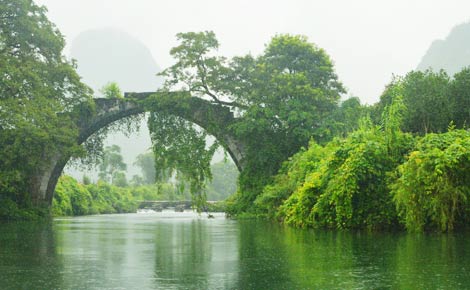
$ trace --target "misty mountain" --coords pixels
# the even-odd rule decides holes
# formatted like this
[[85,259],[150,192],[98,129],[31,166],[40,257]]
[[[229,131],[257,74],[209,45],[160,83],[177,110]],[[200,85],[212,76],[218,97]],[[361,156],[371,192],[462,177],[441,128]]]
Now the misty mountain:
[[[71,57],[77,61],[77,70],[85,83],[94,89],[96,96],[101,96],[99,90],[109,82],[116,82],[123,92],[135,92],[154,91],[162,84],[162,79],[156,76],[160,69],[148,48],[138,39],[121,30],[110,28],[84,31],[73,40],[71,47]],[[121,132],[112,133],[105,141],[106,145],[116,144],[121,147],[124,161],[128,166],[128,177],[141,172],[133,164],[137,155],[147,151],[151,144],[146,122],[141,123],[140,132],[127,137]],[[67,172],[79,178],[82,174],[70,169]],[[91,175],[96,178],[96,173]]]
[[435,40],[423,57],[417,68],[419,70],[424,70],[430,68],[436,71],[443,69],[449,74],[452,75],[459,71],[463,68],[470,65],[470,22],[455,26],[445,40]]
[[[116,82],[123,92],[144,92],[155,91],[163,82],[162,78],[156,76],[160,69],[148,48],[141,41],[125,32],[114,28],[88,30],[81,33],[72,41],[71,50],[71,57],[77,61],[77,70],[83,81],[93,89],[96,96],[101,96],[100,89],[109,82]],[[140,131],[127,136],[122,132],[111,133],[105,141],[105,145],[117,145],[121,148],[121,152],[124,161],[127,165],[127,178],[141,174],[140,168],[133,165],[138,154],[147,152],[152,147],[146,121],[145,119],[140,125]],[[68,166],[65,172],[81,180],[83,173]],[[218,162],[224,158],[222,150],[217,150],[213,162]],[[87,172],[86,175],[97,178],[97,172]],[[209,138],[207,142],[212,143],[213,138]]]
[[160,70],[148,48],[139,40],[123,31],[115,29],[108,28],[106,29],[90,30],[81,33],[73,40],[71,48],[71,54],[72,58],[76,59],[78,64],[78,73],[83,77],[83,81],[95,90],[95,94],[99,93],[99,89],[108,82],[112,81],[118,83],[120,87],[123,91],[154,91],[158,88],[162,81],[156,75]]

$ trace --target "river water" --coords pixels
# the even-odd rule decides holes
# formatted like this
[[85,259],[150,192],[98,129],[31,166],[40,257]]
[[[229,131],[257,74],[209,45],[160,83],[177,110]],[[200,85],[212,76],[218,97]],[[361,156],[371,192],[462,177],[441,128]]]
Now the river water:
[[439,234],[374,233],[355,232],[319,231],[295,229],[264,221],[236,221],[227,219],[221,214],[212,219],[192,213],[163,212],[159,213],[93,216],[70,218],[58,218],[49,224],[16,223],[10,224],[0,224],[0,289],[466,289],[470,289],[470,234],[443,235]]

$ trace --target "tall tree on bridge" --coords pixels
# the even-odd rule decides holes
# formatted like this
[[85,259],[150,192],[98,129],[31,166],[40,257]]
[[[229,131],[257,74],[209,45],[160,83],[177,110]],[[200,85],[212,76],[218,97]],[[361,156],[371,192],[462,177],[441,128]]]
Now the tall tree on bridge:
[[[279,167],[281,163],[303,146],[306,146],[312,137],[318,141],[325,141],[330,137],[323,124],[325,119],[336,107],[341,94],[344,90],[334,71],[332,62],[325,52],[302,36],[288,35],[278,35],[273,38],[261,55],[256,57],[249,55],[229,59],[215,55],[219,45],[214,32],[198,32],[178,33],[179,46],[173,48],[170,52],[177,62],[160,74],[166,78],[163,91],[183,90],[188,92],[194,97],[208,100],[220,106],[231,108],[237,115],[237,122],[226,129],[243,141],[246,153],[240,178],[240,193],[237,200],[238,210],[245,210]],[[181,156],[178,147],[177,138],[168,138],[161,134],[162,126],[150,124],[151,132],[160,160],[179,160],[173,156]],[[194,162],[191,168],[203,176],[208,163]],[[155,123],[162,122],[164,116],[159,115],[150,120]],[[174,128],[171,132],[175,135],[186,131]],[[202,135],[197,142],[189,142],[194,146],[200,146]],[[188,167],[186,158],[178,165]],[[161,148],[175,148],[161,153]]]

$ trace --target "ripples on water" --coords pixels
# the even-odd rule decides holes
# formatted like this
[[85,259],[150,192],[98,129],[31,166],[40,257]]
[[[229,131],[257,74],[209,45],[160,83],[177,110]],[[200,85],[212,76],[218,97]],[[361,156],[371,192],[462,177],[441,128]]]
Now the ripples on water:
[[206,214],[198,215],[191,212],[177,213],[167,211],[160,213],[150,213],[94,216],[71,218],[57,218],[50,224],[34,224],[28,223],[0,224],[0,289],[380,289],[459,289],[470,288],[470,234],[438,235],[413,235],[401,233],[359,233],[292,229],[268,222],[258,221],[237,221],[225,219],[223,214],[216,214],[214,219],[208,219]]

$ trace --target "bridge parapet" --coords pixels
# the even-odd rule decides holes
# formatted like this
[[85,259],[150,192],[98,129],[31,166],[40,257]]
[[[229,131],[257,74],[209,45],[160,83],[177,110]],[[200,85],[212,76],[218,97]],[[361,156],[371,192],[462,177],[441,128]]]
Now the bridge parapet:
[[80,144],[84,142],[93,134],[102,128],[107,126],[112,123],[124,118],[142,113],[146,110],[134,100],[130,99],[129,100],[123,99],[111,99],[97,98],[94,99],[95,107],[95,113],[91,117],[87,116],[83,116],[84,119],[79,119],[79,125],[80,131],[78,139],[78,143]]
[[95,105],[95,113],[90,117],[79,121],[80,132],[78,142],[80,144],[86,141],[92,134],[114,122],[127,117],[143,113],[150,110],[161,110],[180,117],[198,125],[221,142],[232,158],[239,170],[243,170],[244,149],[244,145],[226,130],[233,123],[237,121],[230,109],[203,99],[192,97],[186,92],[172,92],[168,93],[148,92],[142,93],[125,93],[125,98],[106,99],[101,98],[94,99]]

